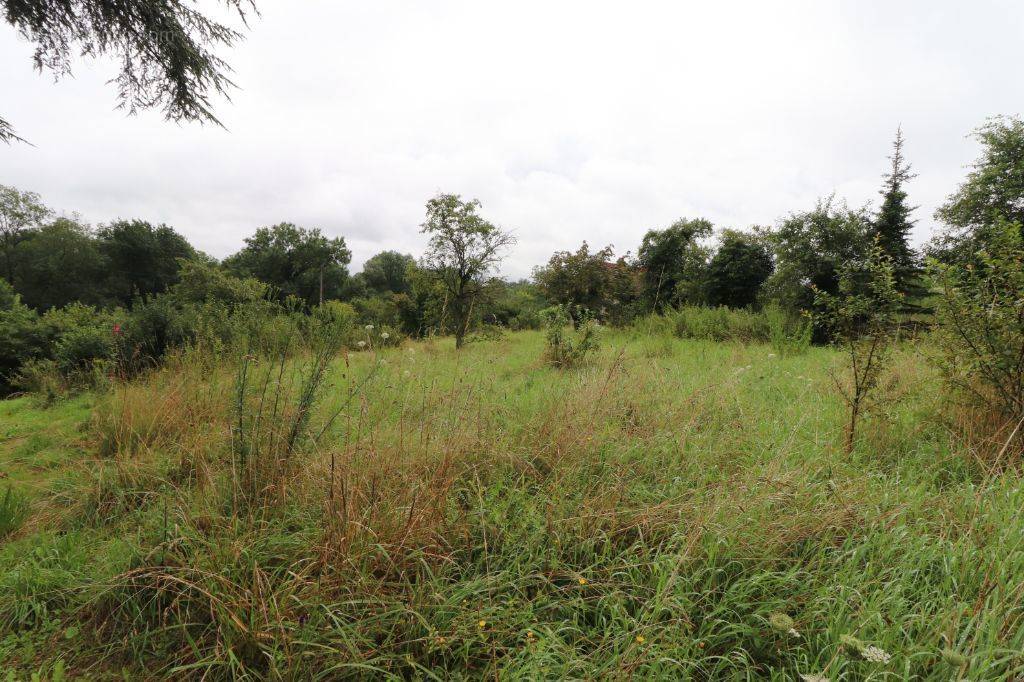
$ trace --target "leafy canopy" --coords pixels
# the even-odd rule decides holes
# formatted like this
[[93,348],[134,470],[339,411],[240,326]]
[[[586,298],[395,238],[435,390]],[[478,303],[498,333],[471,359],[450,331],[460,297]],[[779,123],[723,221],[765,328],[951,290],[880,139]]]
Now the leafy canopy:
[[500,262],[506,249],[516,242],[514,236],[482,218],[478,213],[481,204],[478,200],[462,201],[458,194],[439,194],[427,202],[425,222],[421,226],[421,232],[429,236],[428,248],[422,260],[423,267],[432,273],[443,285],[449,297],[448,304],[454,318],[457,347],[461,347],[468,327],[474,304],[485,290],[488,276]]
[[657,310],[678,302],[695,302],[700,296],[701,284],[708,255],[708,251],[697,243],[698,239],[711,236],[713,224],[704,219],[680,219],[664,230],[650,230],[645,234],[637,256],[637,265],[641,272],[643,292],[648,304]]
[[294,295],[312,306],[325,300],[339,298],[348,278],[347,266],[352,257],[343,237],[329,238],[318,229],[306,229],[290,223],[281,223],[270,227],[259,228],[254,235],[246,239],[244,248],[224,261],[225,268],[238,276],[255,278],[274,287],[281,299]]

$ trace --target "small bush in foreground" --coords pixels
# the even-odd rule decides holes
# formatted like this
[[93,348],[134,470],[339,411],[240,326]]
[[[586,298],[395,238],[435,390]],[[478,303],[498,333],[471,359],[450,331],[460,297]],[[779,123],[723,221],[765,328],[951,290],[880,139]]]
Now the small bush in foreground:
[[974,263],[934,264],[932,272],[944,291],[938,306],[939,328],[938,339],[943,352],[941,363],[947,379],[953,386],[985,407],[992,406],[1002,419],[1015,423],[1024,416],[1024,282],[1024,238],[1018,223],[999,222],[989,231],[990,240],[987,246],[977,252]]
[[598,324],[592,319],[586,319],[579,322],[577,328],[572,332],[571,317],[564,306],[555,306],[544,311],[547,327],[545,356],[548,362],[554,366],[562,368],[571,368],[582,364],[587,360],[587,356],[598,349]]

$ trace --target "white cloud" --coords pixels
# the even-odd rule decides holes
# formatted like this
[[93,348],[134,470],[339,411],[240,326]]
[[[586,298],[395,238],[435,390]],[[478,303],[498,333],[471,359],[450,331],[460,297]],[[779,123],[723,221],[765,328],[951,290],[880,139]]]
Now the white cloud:
[[824,2],[622,3],[526,1],[502,5],[474,2],[287,3],[265,0],[245,42],[225,54],[242,89],[216,110],[229,129],[165,123],[156,111],[129,118],[114,109],[110,62],[76,61],[74,78],[56,83],[31,71],[31,47],[0,26],[2,114],[38,146],[0,148],[0,182],[40,192],[53,207],[80,212],[95,222],[130,216],[170,223],[214,256],[228,255],[258,226],[288,220],[347,237],[357,264],[384,247],[418,253],[424,241],[418,231],[426,199],[441,189],[481,198],[486,217],[515,230],[520,240],[504,271],[522,277],[556,250],[612,243],[621,251],[634,250],[645,231],[684,216],[706,216],[722,227],[768,224],[834,190],[857,206],[874,199],[896,124],[902,123],[918,177],[909,190],[919,205],[918,242],[930,235],[933,210],[956,185],[977,148],[964,136],[988,116],[1024,109],[1015,78],[1024,9],[1010,2]]

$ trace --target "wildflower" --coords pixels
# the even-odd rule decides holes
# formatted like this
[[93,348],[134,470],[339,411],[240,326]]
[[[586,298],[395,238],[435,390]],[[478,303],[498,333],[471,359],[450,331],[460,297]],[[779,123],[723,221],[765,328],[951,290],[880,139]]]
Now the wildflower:
[[367,331],[371,331],[374,329],[374,325],[372,324],[368,324],[365,326],[365,330]]
[[867,661],[884,664],[889,662],[891,658],[891,655],[878,647],[870,645],[863,648],[860,652],[862,657]]
[[578,579],[579,584],[582,586],[582,585],[586,585],[588,581],[584,578],[582,578],[582,577]]
[[481,628],[482,628],[486,627],[486,623],[487,624],[485,620],[480,620],[478,623],[478,627]]
[[642,645],[645,641],[645,637],[642,635],[637,635],[636,638],[636,642]]
[[380,334],[381,339],[385,340],[389,338],[389,333],[385,331]]
[[357,345],[359,348],[363,348],[366,346],[366,342],[361,340],[357,343]]
[[950,648],[942,649],[941,656],[944,662],[953,667],[959,668],[968,664],[969,660],[966,656]]

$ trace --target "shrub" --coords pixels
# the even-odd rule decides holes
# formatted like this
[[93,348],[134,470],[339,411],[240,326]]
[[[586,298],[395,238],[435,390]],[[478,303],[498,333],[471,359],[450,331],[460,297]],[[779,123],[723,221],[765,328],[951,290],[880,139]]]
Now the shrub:
[[14,296],[8,308],[0,308],[0,394],[9,394],[16,385],[15,376],[22,365],[30,360],[41,357],[47,342],[46,333],[40,322],[37,314],[22,303],[18,297]]
[[938,338],[943,354],[941,363],[949,382],[956,388],[977,400],[983,406],[992,406],[1004,419],[1017,420],[1024,414],[1024,273],[1024,238],[1020,224],[1000,221],[985,231],[990,236],[985,246],[977,252],[974,262],[931,265],[932,275],[944,291],[937,310],[939,323]]
[[545,356],[548,362],[554,366],[562,368],[570,368],[583,364],[589,355],[598,349],[598,323],[592,319],[586,318],[578,322],[575,331],[572,330],[571,318],[565,306],[554,306],[543,311],[547,327]]

